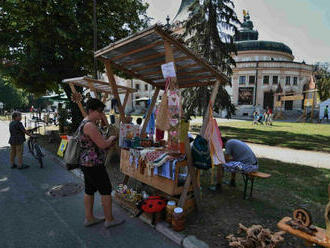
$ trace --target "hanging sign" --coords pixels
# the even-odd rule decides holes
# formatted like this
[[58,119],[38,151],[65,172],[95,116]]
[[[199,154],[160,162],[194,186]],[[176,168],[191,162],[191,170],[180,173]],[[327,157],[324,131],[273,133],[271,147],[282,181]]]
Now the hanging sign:
[[175,77],[176,77],[175,67],[174,66],[174,62],[168,62],[170,63],[163,64],[161,65],[162,73],[164,78]]
[[281,101],[288,101],[303,100],[304,98],[304,96],[302,95],[293,95],[291,96],[283,96],[281,97]]
[[313,101],[312,97],[311,99],[305,99],[304,104],[304,106],[311,106],[313,102]]
[[62,139],[60,145],[58,149],[58,153],[57,151],[58,156],[63,157],[64,155],[65,150],[68,143],[68,140],[66,139]]
[[276,101],[275,103],[275,107],[281,107],[282,105],[281,101]]

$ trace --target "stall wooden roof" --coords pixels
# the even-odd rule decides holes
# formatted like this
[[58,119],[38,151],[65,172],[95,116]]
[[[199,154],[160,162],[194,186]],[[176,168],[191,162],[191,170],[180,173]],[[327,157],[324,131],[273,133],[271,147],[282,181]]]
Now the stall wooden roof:
[[162,29],[158,24],[151,27],[126,38],[113,43],[106,47],[95,52],[95,57],[101,60],[110,62],[111,66],[129,74],[135,78],[142,80],[155,86],[163,88],[165,83],[161,70],[161,65],[165,63],[165,51],[164,42],[165,40],[171,44],[173,50],[177,74],[177,80],[180,88],[208,85],[212,85],[218,79],[223,84],[229,80],[225,75],[214,68],[210,64],[187,48],[179,41],[173,37],[167,32]]
[[[112,94],[112,89],[109,82],[101,81],[102,80],[97,80],[87,76],[83,76],[85,77],[78,77],[69,79],[65,79],[61,82],[69,84],[71,83],[78,86],[89,88],[93,87],[97,92],[103,92],[107,93]],[[129,93],[133,93],[137,91],[136,89],[131,88],[120,85],[117,85],[119,94],[123,94],[129,92]]]

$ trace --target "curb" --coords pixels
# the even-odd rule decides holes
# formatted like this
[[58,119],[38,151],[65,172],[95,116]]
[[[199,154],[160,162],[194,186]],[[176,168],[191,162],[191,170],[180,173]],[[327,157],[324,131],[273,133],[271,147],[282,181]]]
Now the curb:
[[166,222],[161,222],[157,224],[156,223],[155,229],[171,240],[178,245],[184,248],[209,248],[209,245],[203,241],[202,241],[198,239],[193,235],[189,235],[187,236],[183,234],[176,232],[170,228],[170,225]]
[[[157,231],[178,245],[184,248],[209,248],[209,245],[203,241],[202,241],[198,239],[193,235],[185,235],[178,232],[176,232],[170,228],[170,225],[166,222],[159,222],[161,223],[157,223],[154,227],[156,231]],[[61,166],[66,169],[64,161],[62,159],[46,150],[43,148],[41,148],[43,154],[48,157],[52,160],[56,162]],[[82,172],[78,169],[74,169],[74,170],[69,171],[79,178],[83,180],[83,176]],[[144,222],[151,225],[151,223],[149,223],[145,217],[144,219],[142,214],[139,218],[139,219]]]

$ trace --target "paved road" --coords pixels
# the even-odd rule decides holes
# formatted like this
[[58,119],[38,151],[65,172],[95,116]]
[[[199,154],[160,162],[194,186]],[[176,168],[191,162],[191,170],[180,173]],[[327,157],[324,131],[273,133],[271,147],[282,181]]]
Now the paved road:
[[266,158],[277,160],[288,163],[292,163],[305,165],[313,167],[330,169],[330,153],[317,152],[305,150],[298,150],[287,148],[278,147],[262,145],[258,144],[248,143],[248,144],[255,153],[257,157],[261,157]]
[[[9,150],[7,146],[8,136],[7,132],[8,128],[7,123],[0,121],[0,211],[1,215],[0,226],[0,248],[32,248],[59,247],[63,248],[98,247],[124,248],[141,247],[148,248],[161,247],[168,248],[177,246],[152,228],[136,218],[131,218],[125,210],[121,209],[118,205],[114,204],[114,215],[119,216],[126,219],[126,224],[107,230],[103,228],[102,224],[93,227],[85,228],[83,225],[84,210],[83,205],[83,192],[73,196],[58,198],[54,198],[46,194],[49,189],[56,185],[70,182],[83,183],[80,179],[64,169],[54,162],[46,158],[45,169],[39,169],[36,161],[26,152],[24,154],[24,163],[32,166],[25,170],[9,169]],[[102,215],[102,210],[100,202],[100,197],[96,197],[95,213]]]

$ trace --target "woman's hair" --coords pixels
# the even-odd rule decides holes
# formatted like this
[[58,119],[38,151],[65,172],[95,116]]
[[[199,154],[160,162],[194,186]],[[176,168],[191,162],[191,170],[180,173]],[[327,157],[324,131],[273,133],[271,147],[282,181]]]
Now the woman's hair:
[[12,120],[14,120],[18,117],[21,116],[21,113],[17,111],[16,111],[12,113]]
[[222,137],[222,141],[224,145],[225,145],[228,140],[227,138],[222,136],[221,139]]
[[140,118],[137,118],[136,123],[139,125],[143,124],[142,123],[142,118],[138,117]]
[[95,98],[92,98],[88,100],[86,104],[86,108],[87,112],[90,110],[96,111],[97,110],[102,110],[102,112],[105,107],[105,105],[99,100]]

